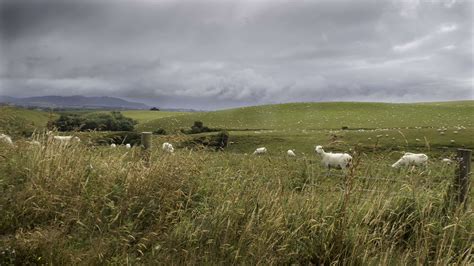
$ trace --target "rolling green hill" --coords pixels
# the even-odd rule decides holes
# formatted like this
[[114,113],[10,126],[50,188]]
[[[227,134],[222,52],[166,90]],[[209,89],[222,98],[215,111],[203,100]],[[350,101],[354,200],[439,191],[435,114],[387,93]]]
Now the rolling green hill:
[[339,129],[344,126],[351,128],[381,128],[451,126],[463,125],[471,128],[474,124],[474,101],[407,104],[370,103],[341,102],[327,103],[296,103],[248,107],[211,112],[195,113],[179,116],[166,117],[150,121],[139,126],[138,130],[152,130],[156,128],[162,128],[168,131],[175,131],[181,128],[188,128],[193,122],[198,120],[210,127],[243,130],[241,129],[304,130],[333,129]]
[[[177,131],[182,128],[188,128],[196,121],[201,121],[208,127],[226,129],[230,131],[232,144],[227,149],[232,152],[243,153],[251,153],[257,147],[266,146],[271,154],[284,154],[288,148],[308,154],[314,153],[314,145],[318,144],[323,145],[331,150],[347,150],[357,145],[366,151],[385,150],[398,150],[425,151],[429,150],[446,151],[461,147],[474,148],[474,101],[455,102],[404,104],[370,103],[354,103],[350,102],[336,103],[298,103],[258,106],[203,113],[195,113],[158,119],[139,125],[137,129],[145,131],[162,128],[169,132]],[[442,127],[446,128],[442,134],[437,130]],[[340,130],[347,126],[350,130]]]
[[140,124],[142,123],[146,123],[153,120],[162,118],[166,117],[175,116],[186,114],[190,114],[187,112],[181,112],[161,111],[139,110],[128,110],[126,111],[121,111],[122,114],[135,120]]
[[36,129],[40,129],[45,128],[47,123],[49,119],[57,119],[57,114],[45,112],[46,111],[33,110],[21,108],[6,106],[0,106],[0,132],[4,132],[12,135],[25,134],[32,131]]

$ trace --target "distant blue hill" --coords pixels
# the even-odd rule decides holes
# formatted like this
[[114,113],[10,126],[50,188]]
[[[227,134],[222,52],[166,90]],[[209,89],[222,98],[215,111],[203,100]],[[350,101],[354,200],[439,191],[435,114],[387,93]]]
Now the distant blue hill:
[[145,104],[136,102],[132,102],[121,99],[120,98],[103,96],[104,97],[89,97],[78,95],[72,96],[45,96],[33,97],[19,98],[7,96],[0,96],[0,103],[6,103],[19,106],[29,107],[52,108],[75,108],[98,109],[149,109],[150,107]]

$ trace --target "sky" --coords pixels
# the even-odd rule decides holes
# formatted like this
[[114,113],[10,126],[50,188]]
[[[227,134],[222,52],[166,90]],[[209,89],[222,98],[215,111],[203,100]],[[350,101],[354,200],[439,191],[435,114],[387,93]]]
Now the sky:
[[19,97],[57,95],[111,96],[140,101],[165,108],[221,109],[241,106],[289,102],[354,101],[411,102],[424,101],[474,100],[473,17],[473,0],[357,0],[322,0],[318,1],[280,0],[175,0],[0,0],[0,94]]

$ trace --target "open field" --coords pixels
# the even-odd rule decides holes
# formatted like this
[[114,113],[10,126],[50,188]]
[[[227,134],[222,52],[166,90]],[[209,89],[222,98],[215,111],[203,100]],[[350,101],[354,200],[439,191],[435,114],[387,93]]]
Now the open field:
[[[433,264],[474,264],[474,211],[474,190],[470,190],[466,211],[453,202],[453,183],[456,165],[440,163],[441,158],[452,157],[457,147],[474,148],[473,101],[429,104],[397,105],[365,103],[346,103],[345,109],[333,103],[271,105],[205,113],[184,114],[147,121],[147,115],[138,112],[129,116],[142,117],[138,130],[153,130],[157,127],[165,128],[171,132],[191,126],[195,120],[202,120],[206,126],[230,129],[230,145],[223,153],[200,148],[193,150],[180,145],[183,140],[208,134],[153,136],[153,148],[149,167],[144,160],[140,148],[98,146],[89,141],[108,132],[72,132],[81,137],[81,142],[68,146],[50,142],[41,134],[34,136],[43,146],[33,146],[18,140],[15,147],[0,145],[0,264],[112,264],[116,263],[213,264],[334,264],[364,265]],[[316,144],[323,144],[327,151],[346,151],[354,155],[354,167],[346,174],[339,170],[326,171],[313,151]],[[401,156],[403,150],[427,153],[431,160],[426,168],[393,169],[389,166]],[[177,148],[174,154],[165,154],[160,148],[163,141],[169,141]],[[269,153],[261,156],[250,155],[257,146],[267,146]],[[297,158],[287,157],[285,151],[291,148],[296,150]],[[442,136],[436,129],[446,127]],[[348,126],[350,130],[341,130],[341,126]]]
[[186,114],[190,114],[187,112],[181,112],[161,111],[139,110],[128,110],[126,111],[122,111],[122,113],[126,116],[131,118],[135,120],[140,124],[149,122],[153,120],[168,117],[177,116]]
[[139,126],[138,130],[151,130],[158,127],[170,131],[191,126],[193,122],[199,120],[209,127],[241,130],[248,129],[282,130],[289,132],[305,130],[340,129],[344,126],[354,129],[365,129],[411,127],[451,127],[461,125],[468,127],[474,127],[474,101],[466,101],[464,102],[406,104],[370,103],[353,103],[349,102],[337,103],[298,103],[258,106],[241,108],[212,112],[192,113],[184,116],[163,118],[148,122]]
[[[139,130],[153,130],[157,128],[162,128],[170,132],[176,131],[182,128],[188,128],[196,121],[201,121],[207,126],[214,128],[221,128],[230,131],[233,144],[229,147],[229,151],[245,153],[252,152],[256,146],[265,146],[275,153],[282,153],[289,149],[293,149],[308,154],[313,152],[314,145],[319,144],[338,150],[347,150],[359,144],[368,151],[375,148],[395,150],[444,151],[459,147],[474,148],[474,101],[460,102],[409,104],[360,103],[302,103],[251,107],[204,113],[194,113],[177,117],[168,117],[137,125]],[[443,127],[447,128],[441,133],[437,130]],[[345,125],[349,130],[340,130]]]

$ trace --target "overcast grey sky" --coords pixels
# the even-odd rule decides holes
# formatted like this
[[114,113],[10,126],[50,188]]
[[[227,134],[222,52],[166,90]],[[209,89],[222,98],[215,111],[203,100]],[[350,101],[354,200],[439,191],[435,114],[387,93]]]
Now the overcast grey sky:
[[420,1],[416,0],[340,1],[255,0],[239,1],[224,0],[184,1],[132,0],[128,1],[114,0],[0,0],[0,95],[21,96],[56,95],[105,95],[141,100],[164,107],[187,107],[209,109],[259,104],[301,101],[372,101],[401,102],[473,99],[473,1],[449,0]]

